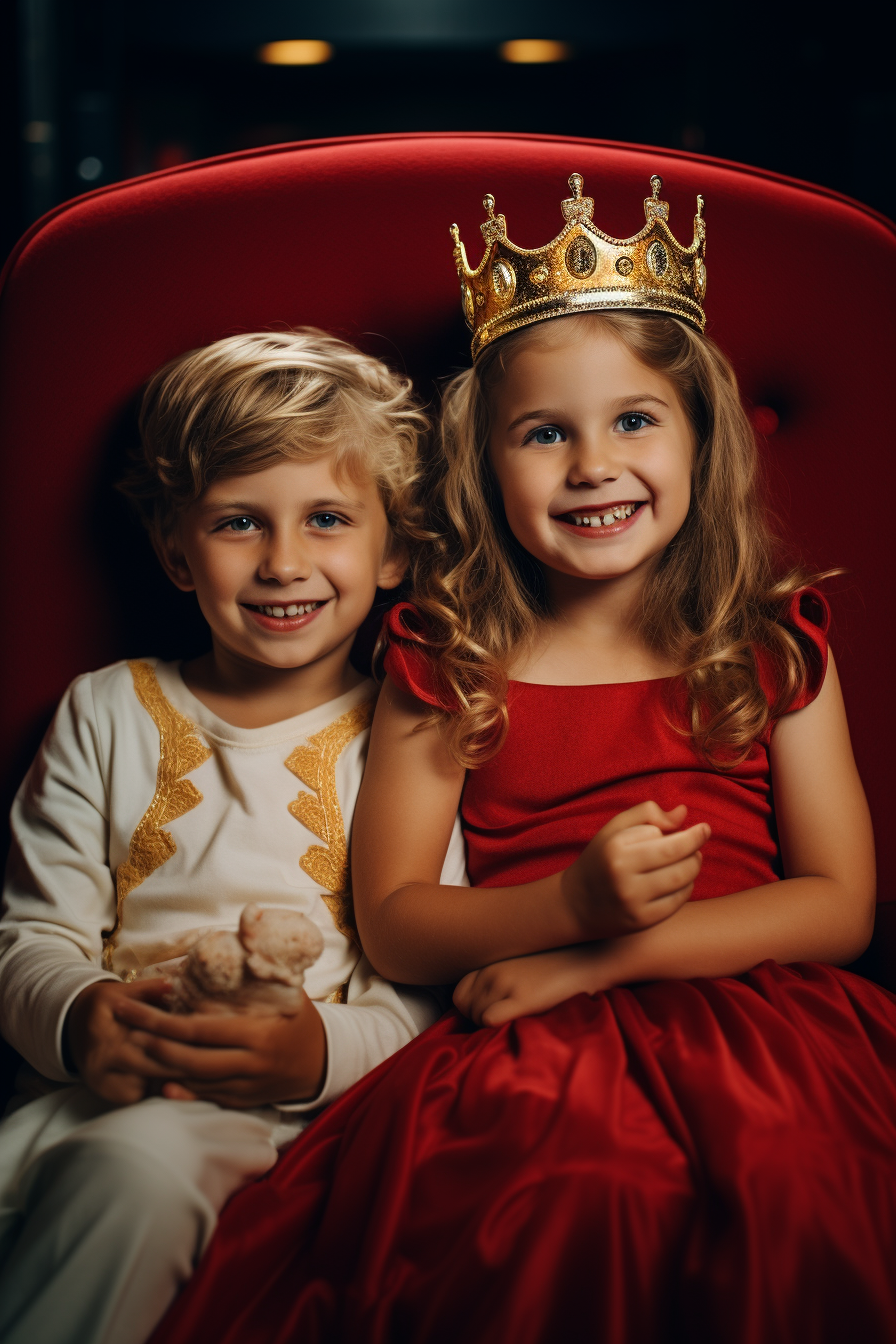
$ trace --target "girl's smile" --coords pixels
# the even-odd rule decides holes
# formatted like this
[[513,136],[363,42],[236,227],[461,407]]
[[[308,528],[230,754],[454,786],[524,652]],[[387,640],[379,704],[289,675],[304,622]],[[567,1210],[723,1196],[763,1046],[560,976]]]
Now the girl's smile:
[[684,523],[690,505],[693,438],[690,423],[670,380],[645,366],[615,335],[600,330],[563,335],[563,322],[550,323],[543,339],[528,345],[514,355],[493,397],[490,453],[509,526],[520,544],[543,565],[552,592],[559,576],[600,581],[636,575],[640,582]]

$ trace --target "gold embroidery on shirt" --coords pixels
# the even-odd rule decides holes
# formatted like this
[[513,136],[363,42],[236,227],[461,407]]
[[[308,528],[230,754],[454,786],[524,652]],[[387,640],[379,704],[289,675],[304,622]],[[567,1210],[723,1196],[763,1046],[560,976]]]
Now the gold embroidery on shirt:
[[289,806],[290,813],[323,841],[325,846],[311,845],[300,861],[301,868],[330,894],[322,894],[338,931],[360,947],[355,927],[349,878],[348,848],[336,784],[336,764],[343,750],[356,736],[369,727],[375,702],[368,700],[353,708],[295,749],[284,763],[288,769],[317,795],[301,792]]
[[348,989],[350,981],[347,980],[329,995],[324,1001],[328,1003],[343,1004],[347,1003],[348,995]]
[[212,752],[199,738],[196,726],[172,706],[165,698],[153,669],[149,664],[137,660],[129,662],[136,695],[159,730],[160,750],[155,793],[149,806],[132,836],[127,859],[118,868],[116,874],[117,911],[115,928],[104,941],[103,964],[111,970],[112,953],[121,927],[124,902],[128,895],[177,852],[177,847],[172,835],[162,828],[196,807],[203,797],[197,786],[183,777],[212,757]]

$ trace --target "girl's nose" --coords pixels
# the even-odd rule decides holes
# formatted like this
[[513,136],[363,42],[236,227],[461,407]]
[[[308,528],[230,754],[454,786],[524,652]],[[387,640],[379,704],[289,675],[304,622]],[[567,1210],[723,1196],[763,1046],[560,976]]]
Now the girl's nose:
[[291,582],[309,578],[313,570],[313,564],[310,556],[300,537],[293,532],[289,533],[284,532],[271,535],[258,567],[258,574],[260,579],[285,585]]
[[621,474],[622,466],[616,459],[612,447],[603,440],[596,438],[581,438],[574,443],[568,471],[568,478],[570,486],[587,487],[595,487],[606,481],[615,479]]

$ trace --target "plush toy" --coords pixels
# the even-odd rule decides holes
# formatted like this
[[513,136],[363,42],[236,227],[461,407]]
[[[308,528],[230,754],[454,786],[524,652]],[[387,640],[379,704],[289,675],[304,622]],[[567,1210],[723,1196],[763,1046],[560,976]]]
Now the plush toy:
[[211,930],[196,941],[173,976],[168,1002],[173,1012],[295,1014],[301,1005],[305,970],[315,962],[323,950],[323,937],[318,927],[301,912],[279,908],[265,909],[250,903],[242,912],[238,934],[223,930]]

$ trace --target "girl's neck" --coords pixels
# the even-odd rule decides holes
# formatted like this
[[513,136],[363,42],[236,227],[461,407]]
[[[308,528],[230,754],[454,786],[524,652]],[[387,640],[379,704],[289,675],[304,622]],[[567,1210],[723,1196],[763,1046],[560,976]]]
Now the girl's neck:
[[546,575],[552,615],[546,619],[532,644],[515,658],[508,672],[514,680],[551,685],[611,684],[657,679],[674,675],[679,669],[646,643],[637,626],[644,578],[627,574],[615,579],[595,581],[549,571]]
[[347,693],[365,680],[348,661],[350,645],[333,651],[320,660],[298,668],[279,668],[252,662],[232,653],[215,641],[210,652],[182,666],[181,673],[186,686],[203,704],[225,722],[240,728],[261,728],[296,716]]

